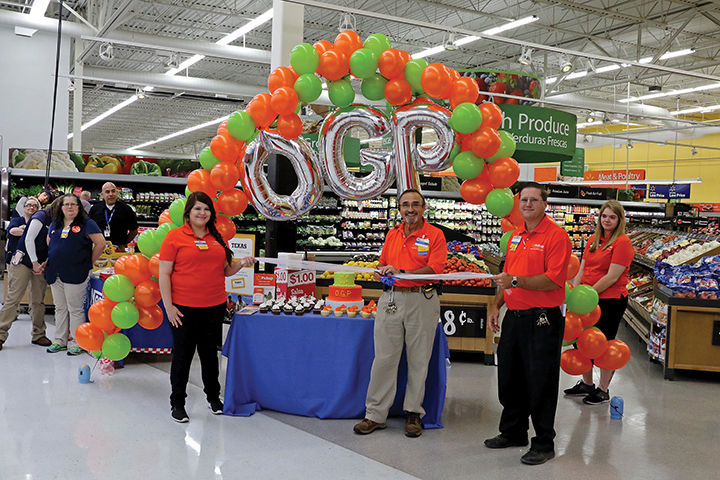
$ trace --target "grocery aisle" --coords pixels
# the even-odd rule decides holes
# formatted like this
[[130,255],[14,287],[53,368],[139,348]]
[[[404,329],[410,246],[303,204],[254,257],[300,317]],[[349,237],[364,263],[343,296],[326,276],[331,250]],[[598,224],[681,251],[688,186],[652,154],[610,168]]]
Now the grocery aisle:
[[[199,386],[199,368],[192,372],[188,403],[189,424],[176,424],[169,419],[167,362],[132,363],[111,377],[94,374],[95,384],[81,386],[77,381],[77,367],[92,360],[89,356],[50,355],[29,343],[30,320],[25,314],[14,325],[0,355],[0,475],[3,480],[37,480],[55,478],[91,479],[178,478],[217,479],[388,479],[553,478],[557,479],[602,478],[662,479],[667,478],[712,478],[717,471],[710,460],[717,450],[716,403],[720,388],[716,377],[697,378],[679,375],[675,382],[663,381],[659,365],[648,363],[643,347],[627,328],[621,327],[620,337],[632,347],[634,356],[613,382],[611,394],[624,396],[626,417],[621,421],[611,420],[606,406],[587,407],[578,399],[560,399],[558,407],[556,460],[534,468],[519,464],[522,447],[493,452],[482,446],[482,440],[495,434],[500,410],[496,399],[495,368],[467,361],[455,361],[449,372],[448,396],[444,416],[445,429],[426,431],[419,439],[404,438],[402,419],[390,419],[389,428],[364,437],[352,434],[353,420],[321,420],[263,411],[248,418],[211,416]],[[573,384],[573,380],[562,374],[561,389]]]

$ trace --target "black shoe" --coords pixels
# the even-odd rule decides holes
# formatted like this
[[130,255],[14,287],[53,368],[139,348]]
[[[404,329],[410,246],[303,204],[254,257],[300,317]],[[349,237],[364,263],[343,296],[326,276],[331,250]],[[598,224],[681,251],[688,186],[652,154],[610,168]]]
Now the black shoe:
[[596,388],[583,399],[583,403],[590,405],[597,405],[610,402],[609,390],[608,392],[603,392],[600,388]]
[[209,407],[211,411],[214,415],[222,415],[223,413],[223,402],[218,399],[210,401],[209,402]]
[[174,421],[181,423],[186,423],[190,420],[184,406],[178,407],[171,407],[171,415]]
[[528,465],[538,465],[542,464],[555,457],[555,453],[554,450],[546,451],[540,451],[531,449],[521,457],[521,462]]
[[488,448],[494,449],[498,449],[512,447],[520,447],[528,445],[528,439],[520,440],[515,440],[506,436],[502,434],[500,434],[495,437],[488,439],[484,440],[484,445]]
[[585,396],[593,392],[595,388],[595,384],[591,385],[586,384],[581,380],[579,380],[576,385],[571,388],[564,390],[564,395],[569,396]]

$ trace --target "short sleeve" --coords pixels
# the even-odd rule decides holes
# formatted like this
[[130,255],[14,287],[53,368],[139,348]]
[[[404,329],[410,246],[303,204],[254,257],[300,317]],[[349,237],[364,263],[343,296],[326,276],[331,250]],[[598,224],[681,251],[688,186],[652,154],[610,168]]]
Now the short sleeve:
[[611,264],[617,264],[625,267],[629,267],[634,257],[635,253],[631,243],[627,235],[621,235],[615,242],[615,247],[613,248],[613,252],[611,260]]
[[394,232],[392,229],[387,235],[382,249],[380,254],[379,263],[381,265],[388,265],[388,251],[392,246],[394,238]]
[[91,219],[88,219],[86,225],[86,234],[89,235],[93,234],[102,233],[99,227],[95,221]]
[[442,274],[447,261],[447,243],[444,235],[441,230],[437,229],[433,238],[432,244],[430,245],[430,249],[428,262],[428,266],[430,266],[436,274]]
[[587,239],[583,252],[583,259],[586,259],[589,253],[590,253],[590,249],[595,239],[595,235],[593,234]]
[[162,243],[160,251],[160,260],[167,261],[175,262],[178,248],[178,243],[176,237],[180,233],[177,229],[169,231]]
[[555,232],[548,240],[546,259],[545,274],[551,281],[560,287],[564,287],[567,277],[568,265],[571,252],[571,244],[567,233],[563,230],[558,228]]

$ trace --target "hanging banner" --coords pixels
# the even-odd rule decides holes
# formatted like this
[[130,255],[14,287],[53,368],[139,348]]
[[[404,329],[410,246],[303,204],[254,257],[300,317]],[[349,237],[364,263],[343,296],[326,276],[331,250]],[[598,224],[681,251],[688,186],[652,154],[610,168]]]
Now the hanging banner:
[[624,168],[619,170],[592,170],[584,172],[583,179],[589,181],[632,181],[645,180],[646,176],[646,171],[643,169],[631,169],[627,171]]
[[585,172],[585,150],[577,147],[572,158],[565,161],[561,161],[560,171],[562,176],[583,177]]
[[516,143],[516,150],[513,156],[519,163],[543,163],[568,161],[572,159],[576,150],[576,116],[564,111],[534,106],[501,104],[500,107],[503,112],[503,121],[500,129],[511,133]]
[[648,198],[672,199],[683,198],[689,198],[690,196],[691,184],[656,185],[648,185]]

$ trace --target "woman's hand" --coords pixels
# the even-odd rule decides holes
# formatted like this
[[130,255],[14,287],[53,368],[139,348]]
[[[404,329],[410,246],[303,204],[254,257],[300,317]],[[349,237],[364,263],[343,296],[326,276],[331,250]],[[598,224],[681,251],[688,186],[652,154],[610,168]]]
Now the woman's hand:
[[172,326],[176,328],[180,327],[182,324],[180,318],[184,316],[175,305],[171,304],[168,306],[166,306],[166,313],[169,321]]
[[257,261],[254,257],[250,256],[246,257],[244,257],[238,260],[238,261],[242,266],[243,267],[249,267],[254,265]]

